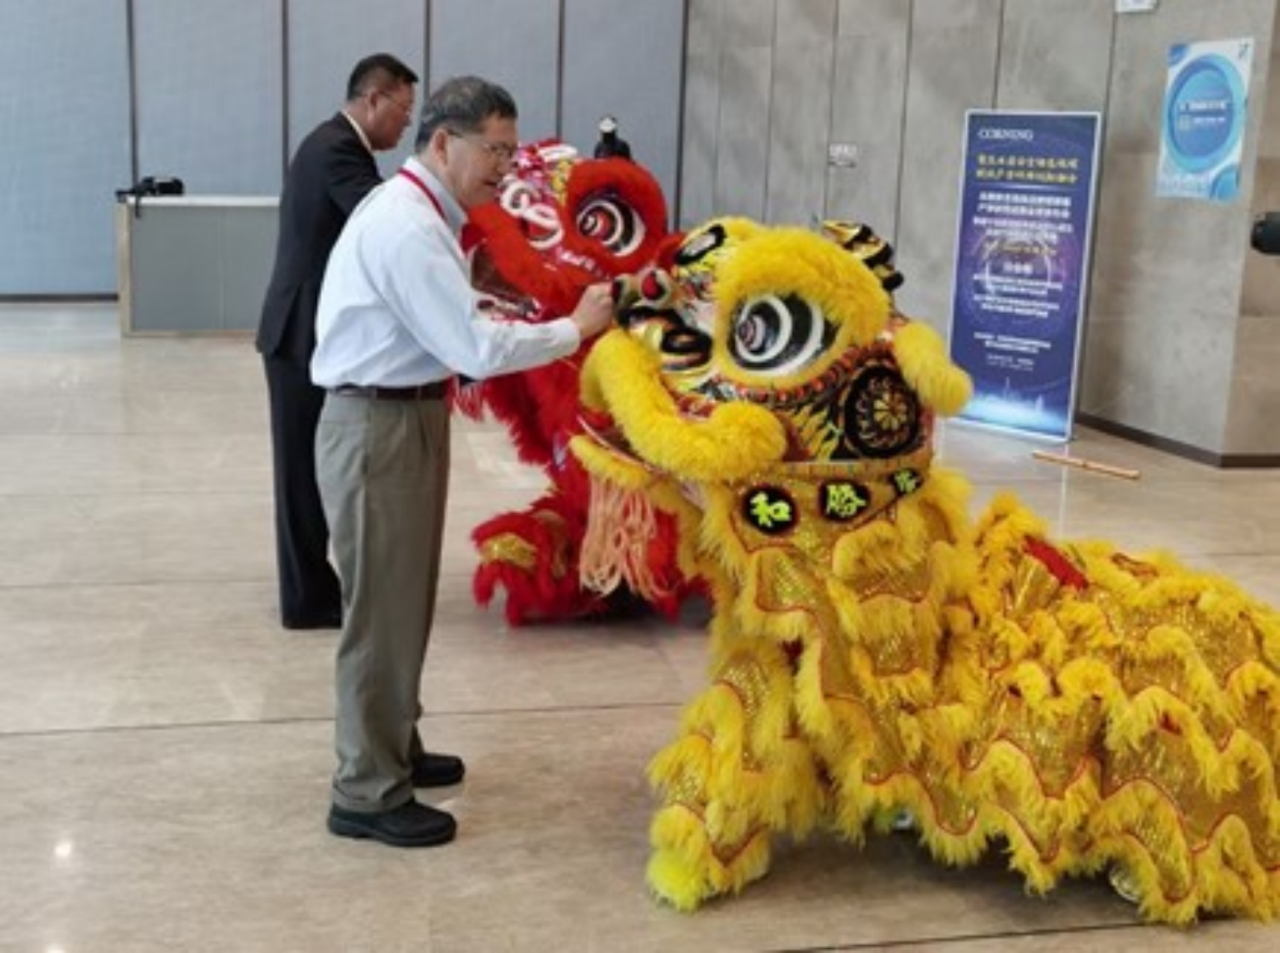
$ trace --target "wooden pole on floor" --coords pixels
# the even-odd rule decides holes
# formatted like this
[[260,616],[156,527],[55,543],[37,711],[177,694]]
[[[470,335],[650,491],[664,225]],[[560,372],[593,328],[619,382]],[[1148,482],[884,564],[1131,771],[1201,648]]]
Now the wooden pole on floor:
[[1033,451],[1032,455],[1035,459],[1131,480],[1138,480],[1141,474],[1139,470],[1109,465],[1086,459],[1071,456],[1040,451]]

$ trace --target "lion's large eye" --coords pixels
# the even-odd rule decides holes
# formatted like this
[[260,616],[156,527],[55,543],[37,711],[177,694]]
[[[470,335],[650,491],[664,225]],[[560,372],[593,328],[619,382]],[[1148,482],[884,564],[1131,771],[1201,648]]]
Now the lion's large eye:
[[825,320],[820,309],[796,295],[780,297],[770,295],[750,299],[739,309],[732,323],[729,350],[734,359],[744,368],[756,372],[766,371],[780,375],[791,373],[813,361],[830,342],[834,333]]
[[644,223],[634,208],[612,196],[603,196],[588,201],[577,214],[576,224],[578,231],[585,237],[601,245],[614,255],[621,257],[634,253],[644,240],[646,231]]
[[518,223],[528,242],[539,251],[547,251],[560,243],[562,238],[562,226],[555,208],[540,198],[538,192],[530,185],[517,179],[508,179],[504,184],[499,200],[500,207]]

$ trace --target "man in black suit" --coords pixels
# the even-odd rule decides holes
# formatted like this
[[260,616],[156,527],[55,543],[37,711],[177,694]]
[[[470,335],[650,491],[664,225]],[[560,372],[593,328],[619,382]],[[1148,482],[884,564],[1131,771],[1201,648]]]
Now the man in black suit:
[[358,62],[349,79],[345,107],[306,136],[290,164],[280,202],[279,234],[274,269],[266,295],[256,344],[263,357],[269,393],[274,473],[275,527],[281,621],[290,630],[341,627],[341,593],[339,580],[328,560],[328,532],[315,476],[315,435],[326,392],[310,383],[309,364],[315,345],[315,317],[324,272],[331,251],[348,216],[365,195],[382,181],[373,154],[396,146],[412,119],[417,75],[393,55],[377,53]]

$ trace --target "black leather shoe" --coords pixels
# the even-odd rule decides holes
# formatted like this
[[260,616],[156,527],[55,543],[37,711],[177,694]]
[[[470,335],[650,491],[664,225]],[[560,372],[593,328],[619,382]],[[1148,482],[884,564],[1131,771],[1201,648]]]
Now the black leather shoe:
[[390,846],[401,847],[427,847],[445,844],[453,840],[456,834],[456,821],[449,813],[412,801],[391,810],[375,813],[354,812],[332,805],[326,826],[333,835],[358,839],[372,839]]
[[342,615],[340,609],[314,617],[282,618],[282,625],[285,629],[296,630],[342,629]]
[[461,759],[453,755],[426,752],[413,761],[411,772],[411,782],[416,787],[441,787],[460,783],[465,775],[465,765]]

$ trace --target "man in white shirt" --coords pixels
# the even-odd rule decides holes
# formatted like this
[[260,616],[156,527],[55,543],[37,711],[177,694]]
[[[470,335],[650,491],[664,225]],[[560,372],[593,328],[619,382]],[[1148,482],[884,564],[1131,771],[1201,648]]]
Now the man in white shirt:
[[474,76],[445,81],[425,102],[413,157],[354,211],[331,255],[320,298],[311,379],[327,392],[316,441],[317,473],[342,587],[344,618],[336,665],[336,767],[328,825],[331,833],[409,848],[447,843],[457,832],[452,815],[415,801],[413,787],[456,784],[465,772],[459,757],[425,752],[417,730],[420,679],[434,612],[449,470],[449,417],[443,397],[446,380],[457,372],[478,379],[538,366],[569,354],[609,325],[614,307],[607,284],[588,287],[571,316],[538,325],[496,322],[479,315],[460,238],[468,209],[492,200],[517,148],[516,105],[507,90]]

